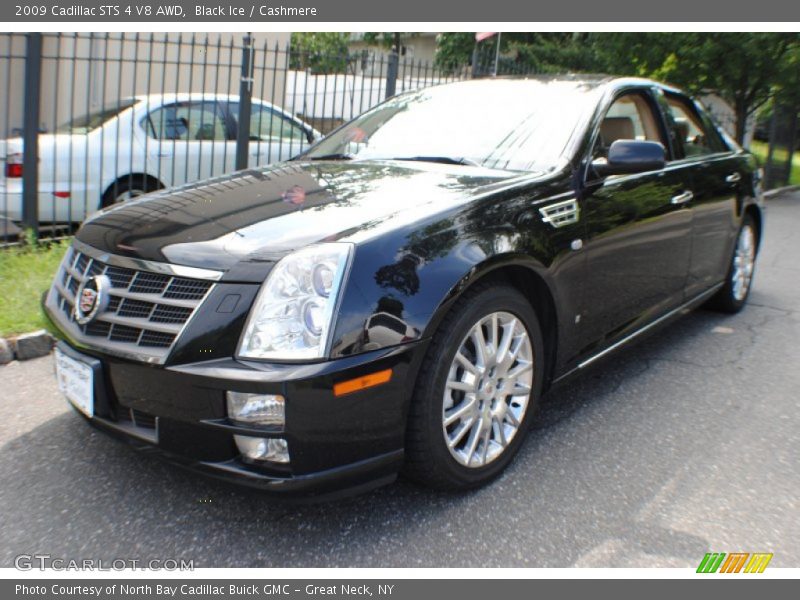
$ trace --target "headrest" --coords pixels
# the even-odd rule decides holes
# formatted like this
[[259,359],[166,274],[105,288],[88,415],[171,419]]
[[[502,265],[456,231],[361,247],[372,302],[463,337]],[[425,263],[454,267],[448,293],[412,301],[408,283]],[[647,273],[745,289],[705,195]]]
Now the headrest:
[[681,141],[686,141],[689,136],[690,129],[688,120],[684,118],[675,118],[674,121],[678,136]]
[[601,135],[606,146],[610,146],[615,140],[631,140],[635,139],[635,133],[633,121],[630,117],[606,117],[601,124]]

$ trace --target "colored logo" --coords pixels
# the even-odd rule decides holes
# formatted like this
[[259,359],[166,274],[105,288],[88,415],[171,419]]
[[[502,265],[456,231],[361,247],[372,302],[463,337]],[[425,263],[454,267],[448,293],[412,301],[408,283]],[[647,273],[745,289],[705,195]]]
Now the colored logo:
[[773,556],[773,553],[706,553],[696,571],[698,573],[763,573]]
[[99,275],[88,279],[83,282],[78,289],[76,295],[76,302],[73,311],[76,322],[81,325],[85,325],[97,316],[97,314],[106,308],[108,301],[108,291],[111,286],[110,280],[104,275]]
[[302,186],[296,185],[283,193],[282,196],[284,202],[298,206],[303,204],[306,199],[306,191]]

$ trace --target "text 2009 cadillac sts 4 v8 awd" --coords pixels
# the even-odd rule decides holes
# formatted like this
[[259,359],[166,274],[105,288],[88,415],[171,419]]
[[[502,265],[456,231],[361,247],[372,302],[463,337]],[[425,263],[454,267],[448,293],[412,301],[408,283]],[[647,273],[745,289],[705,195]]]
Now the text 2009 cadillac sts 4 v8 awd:
[[499,474],[518,451],[541,396],[550,386],[689,308],[707,301],[728,312],[738,311],[747,299],[762,228],[761,183],[754,159],[714,126],[702,108],[677,90],[647,80],[598,77],[565,77],[462,82],[400,94],[338,129],[295,160],[150,194],[100,213],[82,225],[45,300],[46,312],[63,335],[55,356],[61,389],[93,424],[200,471],[274,491],[317,495],[359,490],[390,481],[401,471],[430,486],[453,489],[479,485]]

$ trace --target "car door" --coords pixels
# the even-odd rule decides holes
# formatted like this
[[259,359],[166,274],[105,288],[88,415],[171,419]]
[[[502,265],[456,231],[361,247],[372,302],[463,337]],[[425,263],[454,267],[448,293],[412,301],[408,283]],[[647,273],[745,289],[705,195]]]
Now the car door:
[[[597,177],[590,167],[587,172],[582,204],[588,234],[584,247],[587,255],[586,300],[582,329],[591,346],[605,345],[624,336],[683,301],[691,251],[692,191],[691,170],[689,166],[675,165],[659,170],[635,174]],[[666,127],[651,91],[647,89],[634,89],[617,96],[597,125],[592,150],[592,159],[602,158],[611,144],[618,139],[634,139],[661,142],[667,149]]]
[[177,185],[232,171],[236,152],[230,152],[227,143],[229,132],[220,108],[214,100],[172,102],[151,110],[148,114],[146,128],[148,135],[148,159],[151,163],[151,170],[165,186]]
[[718,133],[710,119],[691,99],[680,94],[665,92],[664,99],[670,125],[674,131],[676,160],[673,164],[691,168],[694,185],[694,197],[691,203],[693,215],[690,267],[687,282],[687,296],[692,297],[721,281],[726,274],[737,229],[737,201],[745,167]]
[[[249,166],[259,166],[287,160],[297,155],[309,146],[308,131],[301,124],[267,104],[259,102],[254,100],[251,106],[251,112],[249,128]],[[228,104],[229,113],[238,127],[239,106],[237,101]]]

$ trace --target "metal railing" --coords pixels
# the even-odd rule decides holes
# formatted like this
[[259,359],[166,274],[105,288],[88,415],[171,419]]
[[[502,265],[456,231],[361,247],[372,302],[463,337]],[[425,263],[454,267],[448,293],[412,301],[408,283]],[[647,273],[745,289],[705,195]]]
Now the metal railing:
[[[0,243],[15,243],[23,227],[38,235],[56,237],[72,235],[85,217],[104,207],[155,190],[188,183],[243,168],[260,166],[292,158],[326,133],[399,92],[488,74],[487,57],[473,58],[474,65],[441,66],[392,53],[323,55],[272,41],[263,35],[225,34],[107,33],[4,33],[0,35],[0,201]],[[500,74],[526,72],[524,68],[501,64]]]

